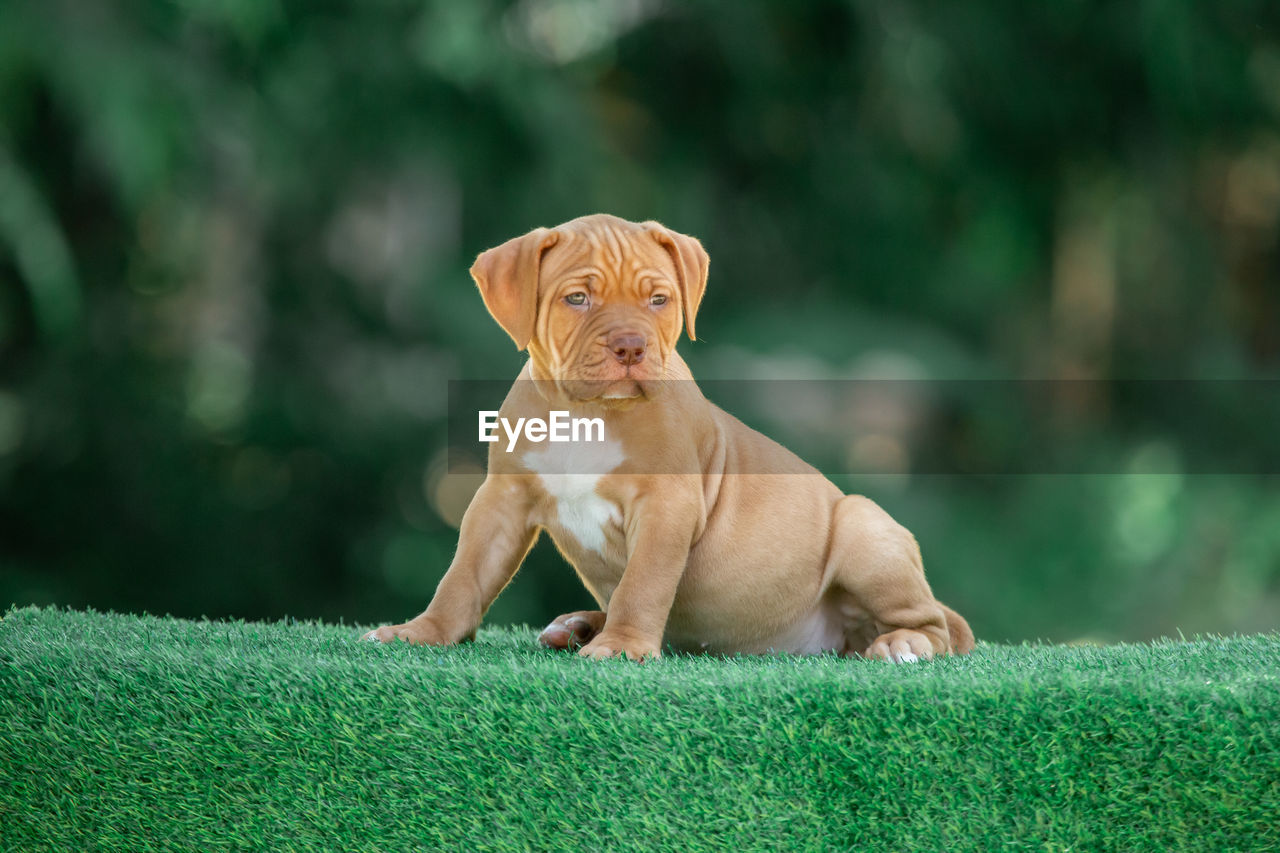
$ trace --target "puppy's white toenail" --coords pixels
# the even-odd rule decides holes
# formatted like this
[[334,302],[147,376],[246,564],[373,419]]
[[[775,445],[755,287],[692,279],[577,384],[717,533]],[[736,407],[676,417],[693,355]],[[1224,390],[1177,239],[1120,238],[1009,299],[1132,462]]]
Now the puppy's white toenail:
[[918,656],[910,652],[903,652],[898,657],[898,661],[904,663],[913,663],[918,661]]

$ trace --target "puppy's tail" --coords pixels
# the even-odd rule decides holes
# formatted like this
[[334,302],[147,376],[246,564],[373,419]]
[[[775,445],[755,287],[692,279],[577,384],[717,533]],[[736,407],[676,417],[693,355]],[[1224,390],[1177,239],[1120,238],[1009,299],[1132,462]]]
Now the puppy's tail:
[[939,603],[943,610],[948,630],[951,647],[951,653],[961,655],[969,653],[975,646],[975,637],[967,621],[955,611],[943,604]]

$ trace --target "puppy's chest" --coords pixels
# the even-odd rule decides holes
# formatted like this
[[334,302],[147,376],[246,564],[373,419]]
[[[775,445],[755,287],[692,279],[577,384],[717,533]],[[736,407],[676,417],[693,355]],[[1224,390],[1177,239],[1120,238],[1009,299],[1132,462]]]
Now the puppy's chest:
[[546,495],[546,499],[538,502],[535,521],[547,529],[560,547],[568,556],[592,563],[610,563],[626,551],[622,509],[618,504],[600,494],[599,485],[604,476],[625,461],[621,447],[611,441],[587,451],[582,448],[554,448],[526,453],[520,461],[538,477],[538,484]]

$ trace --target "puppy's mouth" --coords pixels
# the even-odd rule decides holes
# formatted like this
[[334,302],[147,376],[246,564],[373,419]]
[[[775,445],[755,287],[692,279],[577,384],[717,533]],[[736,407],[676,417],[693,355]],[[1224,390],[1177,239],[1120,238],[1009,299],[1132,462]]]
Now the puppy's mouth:
[[627,375],[620,378],[582,378],[564,379],[559,382],[561,389],[572,399],[585,402],[592,401],[608,403],[638,402],[650,399],[658,391],[659,381],[651,379],[644,379],[630,375],[629,370]]
[[634,399],[647,396],[644,389],[642,381],[630,377],[607,384],[600,397],[606,400],[617,400]]
[[[599,403],[609,405],[625,405],[650,399],[657,393],[666,369],[667,357],[655,346],[645,346],[644,338],[636,335],[631,338],[620,336],[613,346],[590,346],[553,368],[552,372],[560,392],[574,401]],[[602,342],[593,338],[592,344]]]

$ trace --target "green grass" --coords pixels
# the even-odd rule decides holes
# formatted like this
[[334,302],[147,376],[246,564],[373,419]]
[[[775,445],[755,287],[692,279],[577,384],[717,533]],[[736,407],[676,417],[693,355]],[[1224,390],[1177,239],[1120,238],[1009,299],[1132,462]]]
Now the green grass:
[[532,630],[483,630],[474,645],[447,650],[359,643],[356,628],[293,622],[274,624],[202,622],[27,608],[10,611],[0,622],[0,847],[6,850],[673,850],[1260,850],[1280,848],[1280,635],[1105,647],[981,645],[970,657],[899,666],[835,658],[668,658],[644,664],[587,661],[537,648]]

